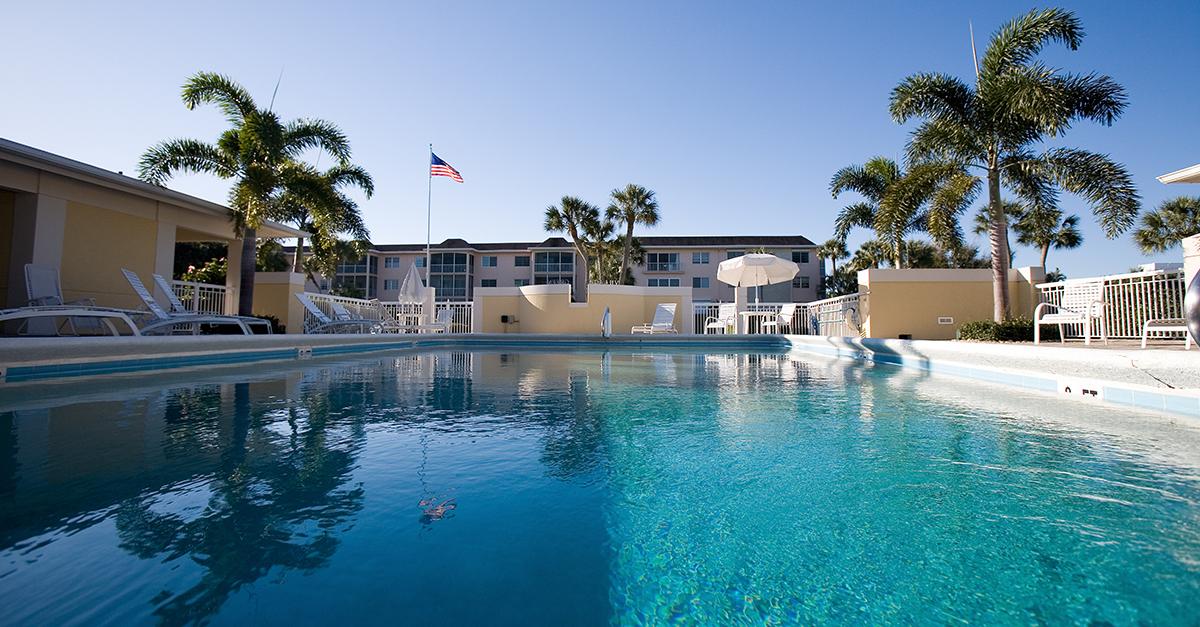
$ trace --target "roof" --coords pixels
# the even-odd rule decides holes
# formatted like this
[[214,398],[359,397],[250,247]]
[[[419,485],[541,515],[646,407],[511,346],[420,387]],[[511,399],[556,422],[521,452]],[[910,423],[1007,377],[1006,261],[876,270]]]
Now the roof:
[[1200,183],[1200,163],[1192,166],[1156,177],[1159,181],[1165,184],[1180,183]]
[[[5,139],[0,137],[0,159],[99,186],[167,203],[202,213],[215,214],[228,218],[232,211],[228,207],[131,177]],[[307,237],[309,233],[272,221],[265,221],[259,231],[261,237]]]
[[[637,238],[644,248],[747,248],[770,247],[816,247],[812,241],[802,236],[774,235],[764,236],[641,236]],[[452,238],[429,246],[434,250],[510,251],[524,251],[536,248],[572,248],[571,242],[561,237],[551,237],[539,242],[471,243],[459,238]],[[423,252],[426,244],[373,244],[370,250],[381,253],[394,252]],[[294,247],[285,247],[285,251],[290,253],[294,251]]]

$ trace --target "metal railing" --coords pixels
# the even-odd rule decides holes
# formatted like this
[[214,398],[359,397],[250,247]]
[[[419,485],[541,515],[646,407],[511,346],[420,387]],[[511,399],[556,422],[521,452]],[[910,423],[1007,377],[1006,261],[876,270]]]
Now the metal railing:
[[[1122,339],[1140,339],[1145,321],[1153,319],[1183,318],[1183,301],[1186,288],[1183,269],[1176,269],[1111,275],[1040,284],[1036,286],[1039,291],[1039,302],[1060,305],[1067,286],[1073,283],[1099,280],[1103,285],[1103,300],[1105,304],[1105,321],[1109,338]],[[1064,325],[1064,335],[1069,338],[1084,337],[1083,323]],[[1093,321],[1092,337],[1099,337],[1099,321]]]
[[[423,305],[419,303],[384,302],[373,300],[345,297],[328,294],[307,293],[309,299],[324,313],[331,318],[337,318],[331,304],[336,302],[343,306],[353,317],[368,320],[376,320],[398,322],[404,325],[414,325],[427,324],[428,320],[423,315]],[[440,301],[435,304],[435,311],[450,309],[454,312],[451,322],[450,333],[472,333],[473,302]],[[305,314],[307,327],[310,315],[306,310]]]
[[172,289],[176,296],[189,312],[207,314],[225,314],[225,307],[227,290],[227,286],[177,280],[172,280]]
[[[796,311],[791,322],[789,333],[798,335],[859,336],[862,317],[858,293],[844,296],[805,303],[796,303]],[[696,333],[704,333],[707,318],[718,318],[720,303],[696,303],[693,305],[694,327]],[[768,303],[748,303],[745,307],[745,311],[778,313],[786,303],[778,302]],[[752,334],[761,332],[762,317],[750,315],[747,319],[747,332]]]

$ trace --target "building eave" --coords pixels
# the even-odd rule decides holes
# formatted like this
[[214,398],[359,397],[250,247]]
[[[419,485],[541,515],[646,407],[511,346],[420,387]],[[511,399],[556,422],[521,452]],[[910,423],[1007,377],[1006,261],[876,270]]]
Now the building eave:
[[1162,175],[1157,177],[1157,180],[1165,184],[1187,183],[1200,184],[1200,163],[1192,166]]

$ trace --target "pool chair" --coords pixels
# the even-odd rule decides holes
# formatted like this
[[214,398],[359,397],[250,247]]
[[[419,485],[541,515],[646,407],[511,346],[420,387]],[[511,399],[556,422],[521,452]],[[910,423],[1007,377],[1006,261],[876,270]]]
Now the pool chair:
[[766,333],[770,332],[779,333],[785,331],[792,332],[792,322],[796,312],[797,306],[794,304],[784,304],[775,318],[763,320],[760,324],[760,333]]
[[[170,315],[190,315],[195,313],[187,309],[180,300],[169,282],[162,275],[152,274],[153,279],[157,287],[167,298],[170,308]],[[270,321],[252,316],[243,316],[220,314],[224,318],[228,318],[241,321],[248,326],[262,326],[267,334],[272,334],[273,330]]]
[[736,328],[736,323],[737,313],[735,304],[721,304],[718,308],[717,317],[710,316],[706,318],[704,329],[705,335],[711,332],[716,333],[725,334],[729,333]]
[[245,336],[254,334],[245,322],[235,317],[205,314],[172,314],[161,307],[146,287],[137,274],[127,269],[122,268],[122,273],[137,296],[142,300],[146,310],[138,313],[151,319],[139,327],[142,334],[171,334],[185,331],[191,334],[199,334],[201,325],[224,326],[237,326]]
[[[1060,332],[1060,341],[1065,342],[1065,335],[1063,331],[1063,324],[1082,324],[1085,338],[1085,345],[1090,345],[1092,321],[1098,321],[1102,340],[1107,344],[1107,327],[1105,317],[1105,304],[1103,300],[1103,284],[1099,281],[1067,281],[1062,292],[1060,304],[1042,303],[1034,309],[1034,344],[1040,344],[1040,326],[1047,324],[1057,324]],[[1042,313],[1047,308],[1053,309],[1054,313]]]
[[454,312],[452,308],[443,308],[437,312],[434,323],[430,324],[416,324],[384,323],[384,331],[401,332],[413,332],[418,333],[422,332],[445,333],[450,333],[453,322]]
[[1163,318],[1148,320],[1144,323],[1141,344],[1142,349],[1147,348],[1147,342],[1151,333],[1183,332],[1185,340],[1185,350],[1190,350],[1192,339],[1187,327],[1186,319],[1182,318]]
[[636,334],[654,334],[667,333],[672,334],[677,332],[673,324],[677,305],[675,303],[657,304],[653,320],[649,324],[638,325],[631,328],[631,333]]
[[28,306],[0,311],[0,322],[14,321],[19,323],[17,335],[81,335],[80,330],[89,328],[94,331],[114,335],[121,335],[113,321],[118,321],[130,328],[133,335],[140,335],[130,316],[138,312],[113,308],[97,307],[93,299],[84,299],[68,301],[63,297],[58,268],[36,264],[25,264],[24,269]]
[[[346,319],[332,318],[320,309],[306,293],[299,293],[294,296],[304,306],[306,313],[304,324],[304,333],[309,334],[352,332],[356,329],[360,333],[379,333],[382,325],[379,320],[371,320],[351,317]],[[349,316],[349,312],[342,307],[341,309]]]

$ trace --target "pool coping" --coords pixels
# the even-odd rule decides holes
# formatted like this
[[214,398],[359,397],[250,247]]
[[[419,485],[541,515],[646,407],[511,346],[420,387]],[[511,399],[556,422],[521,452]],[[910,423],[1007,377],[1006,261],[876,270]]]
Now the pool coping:
[[[1200,360],[1193,354],[1177,351],[1098,351],[1083,347],[936,341],[877,339],[843,337],[787,336],[794,350],[988,382],[1049,394],[1095,405],[1099,408],[1125,406],[1200,419]],[[1175,384],[1170,383],[1170,374],[1174,374]]]

